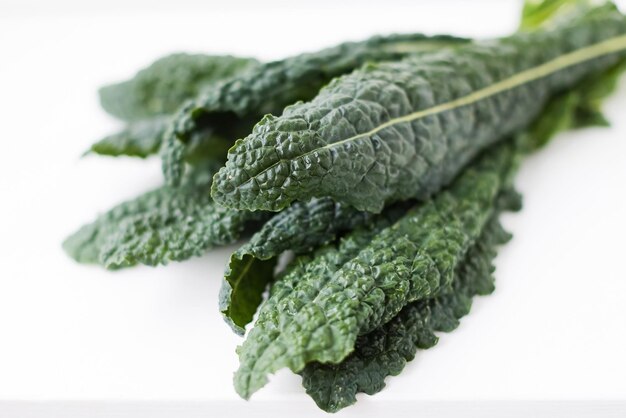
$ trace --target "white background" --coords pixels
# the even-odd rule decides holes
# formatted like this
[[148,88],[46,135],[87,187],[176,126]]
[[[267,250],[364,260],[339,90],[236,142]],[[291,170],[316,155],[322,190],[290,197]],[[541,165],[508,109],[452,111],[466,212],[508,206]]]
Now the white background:
[[[208,411],[237,414],[259,412],[319,414],[295,375],[282,371],[248,403],[238,399],[231,385],[232,372],[238,367],[234,349],[241,341],[223,322],[216,307],[221,274],[231,248],[218,249],[201,258],[156,269],[141,267],[115,273],[73,263],[61,251],[61,239],[97,214],[162,182],[158,160],[111,159],[79,156],[94,141],[120,125],[97,108],[96,87],[127,77],[159,56],[174,51],[244,54],[269,60],[379,33],[419,31],[485,37],[509,33],[515,28],[521,3],[514,1],[382,1],[250,2],[150,1],[0,1],[0,400],[45,401],[176,401],[178,405],[205,405]],[[364,416],[406,404],[411,412],[431,401],[626,400],[626,192],[626,79],[618,91],[605,107],[614,127],[561,134],[551,145],[525,162],[516,182],[526,201],[522,212],[504,219],[516,238],[503,248],[497,262],[497,290],[491,297],[479,298],[456,332],[442,335],[437,347],[420,353],[400,376],[388,379],[388,388],[374,397],[361,396],[357,405],[340,416]],[[11,417],[26,413],[15,404]]]

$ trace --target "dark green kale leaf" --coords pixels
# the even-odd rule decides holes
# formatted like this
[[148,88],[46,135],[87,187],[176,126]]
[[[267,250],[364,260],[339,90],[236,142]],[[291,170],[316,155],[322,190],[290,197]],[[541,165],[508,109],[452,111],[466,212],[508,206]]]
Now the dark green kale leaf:
[[259,64],[255,59],[229,56],[216,56],[195,54],[177,53],[159,59],[146,68],[141,70],[130,80],[106,86],[99,91],[101,105],[110,114],[124,120],[134,121],[160,115],[171,114],[187,99],[196,95],[204,88],[219,81],[253,68]]
[[[496,247],[510,240],[510,235],[503,230],[496,215],[487,224],[481,235],[468,251],[463,262],[457,267],[451,290],[437,297],[412,303],[408,305],[393,319],[370,333],[361,336],[356,340],[355,349],[345,360],[338,364],[309,363],[301,372],[304,387],[320,408],[328,412],[335,412],[356,402],[356,394],[361,392],[372,395],[385,388],[385,377],[398,375],[409,361],[413,359],[418,348],[425,349],[432,347],[438,342],[435,331],[450,332],[459,325],[459,319],[469,313],[473,296],[490,294],[494,290],[493,261],[496,255]],[[520,205],[519,194],[508,192],[501,196],[501,201],[507,205],[501,209],[519,210]]]
[[[313,199],[306,203],[296,202],[267,221],[258,232],[253,235],[247,243],[231,255],[229,266],[226,272],[220,299],[220,309],[228,322],[236,332],[242,333],[245,325],[250,322],[260,303],[267,284],[273,280],[273,269],[275,258],[284,252],[290,250],[298,254],[310,251],[334,240],[345,231],[351,230],[371,220],[375,215],[333,201],[328,198]],[[618,77],[626,67],[623,61],[601,75],[583,80],[576,88],[561,93],[552,98],[542,111],[540,117],[532,123],[528,129],[520,134],[522,143],[527,151],[533,151],[547,143],[556,134],[562,131],[587,126],[593,121],[606,121],[601,111],[602,101],[614,91]],[[246,289],[246,299],[239,299],[239,292],[231,292],[231,287]],[[237,314],[233,315],[231,305],[235,305]],[[597,115],[590,119],[591,114]],[[605,126],[606,122],[598,124]]]
[[[309,252],[336,239],[339,234],[356,229],[374,220],[375,216],[369,213],[356,211],[352,208],[336,203],[329,199],[314,199],[306,204],[297,203],[271,218],[255,233],[247,243],[231,255],[230,261],[220,293],[220,309],[229,325],[239,334],[243,334],[245,325],[252,321],[253,316],[262,300],[262,294],[274,277],[273,268],[279,255],[288,250],[298,254]],[[409,208],[409,203],[396,205],[386,210],[384,217],[377,221],[376,225],[388,224],[389,219],[395,219]]]
[[405,56],[469,42],[468,40],[449,36],[436,36],[430,37],[420,34],[408,34],[372,38],[362,42],[349,42],[317,52],[304,54],[260,65],[249,71],[209,87],[193,100],[188,101],[176,114],[171,130],[165,136],[165,143],[162,153],[164,174],[168,184],[178,184],[185,169],[181,159],[185,145],[194,131],[200,130],[209,125],[214,127],[224,137],[234,140],[248,134],[253,125],[266,113],[280,114],[285,107],[300,100],[309,100],[317,94],[319,89],[335,77],[349,72],[368,62],[398,59]]
[[83,263],[97,263],[111,269],[133,266],[138,263],[153,266],[171,261],[179,261],[204,254],[209,248],[234,243],[245,232],[246,228],[269,217],[268,213],[236,211],[214,204],[207,190],[210,184],[210,170],[203,166],[188,174],[184,185],[178,188],[163,186],[117,206],[100,216],[93,222],[84,226],[64,241],[63,246],[66,252],[77,261]]
[[361,210],[380,212],[386,203],[413,198],[425,199],[449,183],[470,160],[486,147],[526,127],[534,120],[551,96],[572,87],[586,76],[594,75],[616,64],[626,49],[626,18],[612,6],[597,8],[557,26],[483,43],[473,43],[405,59],[399,62],[373,64],[334,80],[313,101],[289,106],[280,117],[266,116],[245,139],[241,140],[230,150],[226,166],[217,173],[212,188],[213,197],[221,204],[238,209],[279,211],[295,200],[307,201],[313,197],[328,197]]
[[[426,301],[419,301],[408,305],[392,320],[376,330],[357,339],[354,352],[344,361],[336,365],[316,363],[308,364],[302,372],[303,384],[318,406],[328,412],[335,412],[354,403],[358,392],[363,392],[371,395],[385,388],[385,377],[399,374],[407,362],[413,359],[418,348],[424,349],[432,347],[437,341],[434,331],[448,332],[458,327],[458,319],[469,312],[472,296],[489,294],[493,290],[492,261],[496,254],[495,247],[506,242],[509,238],[494,217],[487,225],[480,238],[468,252],[465,260],[457,270],[452,292]],[[623,62],[600,76],[584,80],[575,89],[564,92],[551,99],[541,115],[519,139],[520,147],[528,151],[533,151],[547,143],[555,134],[564,130],[587,126],[588,114],[593,113],[600,116],[592,119],[606,121],[601,112],[602,101],[615,89],[617,77],[624,69]],[[497,212],[508,210],[518,211],[521,207],[521,199],[515,191],[511,189],[502,192],[497,202]]]
[[[372,219],[372,214],[335,202],[329,198],[318,198],[305,203],[296,202],[266,222],[260,230],[251,237],[250,241],[232,255],[221,292],[220,309],[236,332],[242,333],[245,325],[250,322],[262,299],[262,294],[267,286],[273,279],[274,258],[289,249],[297,254],[312,250],[336,239],[337,236]],[[586,78],[574,88],[558,94],[551,99],[541,112],[541,116],[523,133],[525,147],[532,151],[547,143],[552,136],[561,131],[585,126],[594,121],[606,121],[601,112],[602,101],[614,91],[618,77],[626,67],[623,61],[601,74]],[[239,292],[230,292],[233,287],[246,289],[246,299],[239,299]],[[231,310],[231,304],[238,306]]]
[[[64,245],[69,254],[83,262],[99,262],[113,268],[140,263],[153,265],[171,260],[181,260],[204,252],[210,246],[231,242],[210,236],[201,242],[187,241],[184,245],[178,242],[182,235],[202,226],[220,216],[241,220],[231,224],[241,224],[244,219],[266,219],[267,215],[251,215],[221,208],[212,215],[211,210],[216,207],[201,188],[185,186],[183,191],[175,193],[172,188],[163,187],[113,209],[94,223],[85,227],[68,239]],[[298,72],[288,68],[284,62],[265,65],[267,79],[274,79],[274,88],[281,89],[284,85],[277,86],[279,75],[305,77],[307,70],[313,83],[314,66],[319,64],[329,78],[335,71],[346,71],[369,58],[395,57],[420,49],[430,49],[446,44],[467,42],[463,39],[444,36],[431,38],[420,35],[400,35],[383,38],[374,38],[362,43],[351,43],[310,55],[309,59],[302,57],[287,62],[301,62]],[[205,60],[198,56],[175,55],[161,60],[139,73],[133,80],[103,89],[102,100],[109,103],[108,110],[116,108],[115,101],[119,99],[120,107],[130,120],[132,115],[144,115],[165,107],[154,105],[163,101],[161,93],[177,83],[173,69],[190,65],[192,69],[180,70],[189,76],[183,79],[189,81],[192,74],[200,74],[203,65],[194,66],[195,61],[201,63]],[[251,126],[253,122],[246,123],[245,118],[229,118],[230,110],[208,123],[204,122],[188,132],[184,146],[181,141],[173,141],[175,158],[182,165],[184,161],[195,165],[204,161],[222,162],[231,141],[217,132],[231,132]],[[145,155],[157,149],[165,115],[151,120],[136,120],[123,132],[96,145],[93,151],[118,155]],[[180,222],[167,215],[168,209],[158,209],[171,199],[170,205],[184,207],[186,212],[202,216],[182,231]],[[232,57],[213,57],[216,76],[226,75],[228,69],[244,74],[249,68],[244,71],[228,65]],[[233,82],[225,82],[224,93],[235,89],[238,80],[245,80],[254,85],[251,90],[268,91],[258,84],[261,80],[251,76],[247,78],[233,77]],[[250,106],[249,113],[258,116]],[[172,93],[169,98],[183,96]],[[212,68],[210,62],[205,62],[207,68]],[[218,226],[226,220],[218,219]],[[132,98],[125,102],[127,94]],[[184,91],[182,86],[175,91]]]
[[393,224],[379,231],[354,251],[355,255],[347,261],[338,256],[333,246],[325,248],[326,255],[303,264],[304,273],[295,268],[273,284],[269,300],[261,307],[258,319],[243,345],[238,349],[241,365],[235,376],[235,388],[242,397],[247,398],[267,382],[267,375],[285,366],[298,373],[309,362],[339,363],[353,351],[357,337],[372,331],[393,318],[409,303],[438,296],[450,289],[455,270],[494,212],[496,199],[500,192],[507,187],[518,153],[515,144],[505,143],[490,151],[465,170],[452,186],[429,201],[412,209]]
[[310,251],[335,239],[338,234],[351,230],[370,221],[375,216],[370,213],[356,211],[352,208],[325,198],[323,199],[313,199],[307,203],[297,202],[288,208],[277,214],[265,223],[237,253],[242,254],[248,254],[260,259],[265,260],[275,257],[288,250],[298,254]]

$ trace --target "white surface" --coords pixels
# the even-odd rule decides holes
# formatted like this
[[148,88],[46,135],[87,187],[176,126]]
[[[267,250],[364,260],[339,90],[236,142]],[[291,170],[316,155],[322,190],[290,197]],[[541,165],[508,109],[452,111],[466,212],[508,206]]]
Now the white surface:
[[[368,2],[321,2],[311,5],[269,1],[260,6],[239,1],[224,7],[180,1],[149,8],[144,1],[123,13],[98,1],[92,8],[59,1],[57,9],[33,1],[0,3],[0,144],[0,400],[103,400],[218,401],[224,411],[247,413],[275,401],[287,401],[309,415],[317,410],[302,390],[298,377],[282,371],[248,403],[238,400],[230,381],[238,362],[234,350],[240,339],[231,333],[217,312],[217,296],[223,267],[231,248],[219,249],[202,258],[155,269],[142,267],[114,273],[75,264],[62,253],[60,243],[68,233],[114,204],[160,183],[159,161],[78,157],[94,140],[118,126],[98,108],[95,92],[98,85],[128,76],[158,56],[176,50],[246,54],[271,59],[377,33],[420,31],[482,36],[505,34],[514,28],[519,6],[516,1],[432,2],[387,1],[384,8]],[[357,406],[341,414],[347,416],[373,414],[396,401],[495,400],[626,400],[626,264],[624,258],[626,227],[626,163],[626,86],[625,82],[605,107],[614,127],[607,129],[591,129],[559,136],[549,147],[526,161],[516,181],[526,200],[522,213],[505,217],[506,225],[516,236],[498,256],[497,290],[491,297],[479,298],[457,331],[442,335],[437,347],[421,353],[400,376],[388,379],[388,388],[373,398],[362,396]]]

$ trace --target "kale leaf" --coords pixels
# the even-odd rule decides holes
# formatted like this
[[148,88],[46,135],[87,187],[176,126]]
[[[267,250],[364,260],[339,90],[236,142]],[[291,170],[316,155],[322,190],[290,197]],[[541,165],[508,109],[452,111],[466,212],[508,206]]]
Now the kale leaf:
[[317,94],[320,88],[337,76],[350,72],[367,62],[398,59],[405,56],[449,46],[467,43],[467,39],[448,36],[427,36],[420,34],[379,36],[360,42],[347,42],[334,47],[263,64],[221,83],[215,84],[206,89],[196,98],[187,102],[176,114],[171,130],[166,134],[162,154],[164,175],[168,184],[178,185],[185,169],[182,163],[183,148],[194,131],[200,130],[209,125],[215,127],[221,135],[234,140],[249,133],[253,125],[265,114],[271,113],[278,114],[287,106],[301,100],[309,100]]
[[250,212],[233,210],[214,204],[208,192],[210,181],[210,170],[203,166],[195,170],[189,172],[184,186],[177,188],[163,186],[129,201],[120,204],[98,217],[95,221],[82,227],[64,241],[63,247],[68,254],[77,261],[83,263],[98,263],[110,269],[116,269],[141,264],[153,266],[171,261],[179,261],[204,254],[209,248],[234,243],[245,232],[246,228],[268,218],[269,214],[261,212]]
[[412,209],[391,225],[379,231],[361,246],[354,248],[356,255],[346,261],[338,256],[332,246],[322,258],[304,264],[304,273],[295,268],[273,284],[269,300],[261,307],[258,319],[243,345],[238,349],[241,365],[235,376],[235,388],[242,397],[247,398],[267,382],[267,375],[285,366],[298,373],[308,362],[339,363],[352,352],[357,337],[372,331],[393,318],[409,303],[437,296],[450,288],[455,270],[494,212],[496,198],[507,185],[518,154],[515,145],[507,142],[490,151],[465,170],[449,189],[441,192],[431,200]]
[[[374,215],[334,201],[329,198],[315,198],[306,203],[297,202],[268,220],[251,238],[248,242],[231,255],[220,294],[220,310],[235,332],[243,334],[245,325],[249,323],[262,300],[262,294],[274,277],[273,270],[277,257],[285,251],[292,251],[297,254],[305,253],[334,240],[344,232],[352,230],[370,221]],[[547,144],[552,137],[562,131],[593,125],[605,127],[608,123],[601,110],[602,103],[616,88],[618,78],[626,68],[626,60],[622,61],[601,75],[587,78],[574,88],[558,94],[550,100],[536,120],[520,136],[520,142],[528,153]],[[240,298],[240,294],[245,294],[245,298]]]
[[[274,266],[279,255],[286,251],[302,254],[313,250],[336,239],[342,233],[356,229],[374,220],[375,216],[367,212],[359,212],[350,207],[336,203],[329,199],[314,199],[304,204],[297,202],[287,209],[270,218],[250,239],[247,243],[231,255],[220,293],[220,309],[226,321],[236,333],[243,334],[245,325],[251,321],[262,299],[262,295],[268,285],[274,278]],[[410,202],[406,202],[387,209],[385,219],[394,218],[408,209]]]
[[572,87],[586,76],[605,70],[616,64],[626,48],[626,18],[612,7],[600,7],[559,25],[488,42],[467,44],[394,62],[373,64],[334,80],[312,101],[289,106],[280,117],[267,116],[257,124],[250,135],[236,144],[229,152],[227,164],[216,175],[212,187],[213,197],[221,204],[238,209],[279,211],[295,200],[306,201],[313,197],[328,197],[361,210],[380,212],[386,203],[413,198],[425,199],[449,183],[470,160],[486,147],[528,126],[536,117],[552,95]]
[[[503,230],[496,215],[487,224],[481,235],[468,251],[463,262],[457,267],[451,290],[432,299],[415,302],[408,305],[393,319],[375,330],[358,338],[354,350],[345,360],[338,364],[309,363],[301,372],[304,387],[320,408],[328,412],[335,412],[356,402],[356,393],[363,392],[372,395],[385,388],[385,377],[398,375],[407,363],[413,359],[418,348],[426,349],[435,345],[438,340],[435,331],[450,332],[458,326],[460,318],[469,313],[473,296],[490,294],[494,290],[493,266],[492,262],[496,255],[496,247],[510,240],[510,235]],[[511,209],[520,209],[519,195],[512,193],[505,193]]]

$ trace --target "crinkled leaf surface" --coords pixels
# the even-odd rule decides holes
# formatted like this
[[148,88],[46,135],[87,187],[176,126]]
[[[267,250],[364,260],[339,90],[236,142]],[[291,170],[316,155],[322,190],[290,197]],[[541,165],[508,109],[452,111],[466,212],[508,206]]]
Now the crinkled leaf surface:
[[[356,394],[362,392],[371,395],[385,388],[385,377],[398,375],[407,363],[413,359],[418,348],[425,349],[434,346],[438,340],[434,332],[438,331],[449,332],[458,326],[458,320],[469,312],[474,295],[484,295],[492,293],[494,280],[492,273],[495,269],[492,262],[496,254],[496,247],[506,242],[511,237],[501,227],[495,216],[486,226],[480,237],[469,249],[463,262],[457,267],[451,290],[432,299],[415,302],[408,305],[393,319],[375,330],[358,338],[353,352],[345,360],[338,364],[309,363],[302,371],[303,384],[309,394],[320,408],[328,412],[335,412],[356,402]],[[512,208],[519,209],[518,195],[514,193],[507,193],[506,198],[508,205],[514,204]]]
[[[268,284],[273,278],[273,270],[268,267],[274,265],[277,257],[285,251],[291,251],[298,254],[310,251],[336,239],[338,235],[354,229],[371,221],[375,217],[371,213],[358,211],[353,208],[336,203],[329,199],[314,199],[306,203],[296,203],[268,220],[251,238],[248,243],[232,254],[220,294],[220,308],[226,320],[237,333],[243,333],[243,327],[251,321],[262,299],[262,295]],[[406,210],[408,203],[387,209],[391,213]]]
[[[372,213],[359,211],[353,207],[335,202],[328,198],[313,199],[306,203],[296,202],[266,222],[258,232],[253,235],[249,241],[232,255],[226,272],[220,300],[220,309],[228,322],[236,332],[242,333],[245,325],[250,322],[262,299],[262,295],[267,285],[273,278],[273,271],[266,266],[274,265],[273,259],[285,251],[291,250],[297,254],[312,250],[333,240],[342,233],[365,223],[373,218]],[[604,73],[584,80],[573,89],[559,94],[552,98],[535,121],[522,133],[524,146],[529,150],[534,150],[544,145],[558,132],[569,129],[583,127],[594,121],[606,121],[601,112],[602,101],[615,89],[618,77],[626,67],[623,61]],[[240,300],[238,292],[231,292],[233,285],[246,290],[246,297]],[[232,315],[231,304],[237,305],[237,315]]]
[[[233,255],[220,294],[220,307],[228,324],[239,334],[244,334],[244,327],[252,318],[260,302],[265,288],[274,276],[270,268],[274,266],[275,258],[265,259],[254,258],[249,254],[240,252]],[[298,257],[289,266],[289,274],[279,280],[296,280],[300,274],[307,272],[311,274],[328,274],[337,270],[342,264],[358,254],[359,250],[371,240],[380,231],[394,222],[407,211],[409,205],[397,205],[388,209],[382,214],[372,218],[370,222],[365,223],[342,238],[337,248],[333,246],[319,248],[313,255],[305,254]],[[272,288],[274,292],[283,285],[279,284]],[[268,304],[273,303],[273,298]]]
[[[345,230],[350,230],[370,220],[372,215],[335,202],[328,198],[319,198],[305,203],[296,202],[266,222],[250,241],[232,255],[221,294],[220,307],[227,320],[237,332],[242,332],[245,325],[250,321],[262,299],[261,297],[266,285],[274,278],[271,269],[260,267],[266,264],[263,260],[270,260],[288,249],[298,254],[312,250],[334,239]],[[547,143],[556,133],[568,129],[583,127],[594,121],[606,121],[600,110],[603,100],[614,91],[619,76],[626,66],[623,61],[607,71],[587,77],[573,89],[560,93],[553,97],[542,111],[541,116],[535,120],[523,134],[525,143],[529,150],[534,150]],[[246,289],[247,295],[256,295],[238,301],[238,292],[230,292],[233,286]],[[236,319],[231,311],[230,302],[238,305]],[[256,286],[245,284],[248,280]],[[554,9],[551,13],[557,13],[560,9]],[[548,16],[542,12],[542,16],[545,20]]]
[[[372,38],[362,42],[350,42],[316,52],[304,54],[260,65],[252,70],[207,88],[196,98],[188,102],[176,115],[172,129],[165,137],[166,144],[162,153],[164,174],[168,184],[178,185],[185,168],[181,163],[182,150],[177,149],[183,147],[192,133],[209,125],[228,129],[219,133],[233,140],[249,133],[253,125],[266,113],[280,114],[285,107],[299,100],[309,100],[317,94],[320,88],[336,76],[347,73],[367,62],[396,59],[413,54],[468,42],[467,39],[445,36],[436,36],[430,37],[420,34],[408,34]],[[239,129],[233,133],[232,126],[236,125]]]
[[285,251],[290,250],[298,254],[312,250],[335,239],[337,234],[353,229],[370,221],[374,216],[370,213],[357,211],[350,207],[335,202],[330,199],[325,198],[321,199],[313,199],[307,203],[297,202],[267,221],[260,230],[251,237],[250,241],[237,252],[250,254],[259,259],[268,259],[279,255]]
[[[403,307],[414,301],[431,298],[450,288],[455,270],[473,241],[477,239],[494,210],[497,195],[506,185],[515,155],[512,145],[507,143],[488,153],[463,173],[450,189],[440,193],[433,199],[411,210],[392,225],[378,232],[348,260],[332,258],[338,253],[330,248],[327,255],[306,264],[304,274],[295,269],[274,284],[270,298],[261,308],[258,319],[243,345],[238,349],[241,365],[235,376],[235,388],[242,397],[247,398],[266,383],[268,374],[286,366],[298,373],[308,362],[338,363],[353,351],[357,337],[372,331],[398,314]],[[338,268],[328,267],[334,263]]]
[[551,29],[520,33],[499,40],[463,45],[454,48],[407,58],[399,62],[373,64],[332,81],[313,101],[289,106],[280,117],[268,116],[256,125],[253,132],[230,149],[227,164],[215,176],[212,193],[216,201],[227,206],[242,209],[279,211],[295,200],[307,201],[313,197],[327,197],[363,210],[378,212],[389,202],[411,198],[424,199],[451,181],[466,164],[484,148],[525,127],[534,120],[551,95],[573,86],[586,76],[614,66],[626,47],[626,18],[612,7],[601,7]]
[[[252,318],[262,300],[262,295],[266,287],[273,279],[273,269],[275,258],[285,251],[290,250],[298,254],[310,251],[335,239],[341,233],[355,228],[371,220],[373,215],[333,201],[328,198],[313,199],[306,203],[297,202],[267,221],[258,232],[253,235],[249,242],[232,254],[222,288],[220,300],[220,309],[228,322],[236,332],[243,333],[243,328]],[[541,113],[541,117],[537,118],[522,135],[521,142],[527,150],[535,150],[544,145],[556,134],[561,131],[585,126],[590,119],[586,116],[592,112],[598,115],[597,120],[605,120],[601,112],[601,106],[604,99],[614,91],[618,77],[626,66],[622,63],[597,76],[583,80],[576,88],[559,94],[552,98]],[[240,298],[239,292],[231,292],[234,285],[245,290],[245,298]],[[235,305],[237,314],[233,314],[231,305]]]
[[204,254],[209,248],[234,243],[251,223],[267,219],[268,214],[260,212],[244,212],[225,208],[214,203],[207,192],[210,181],[210,172],[203,168],[197,174],[191,175],[185,186],[177,188],[163,186],[117,206],[100,216],[93,222],[84,226],[64,241],[63,246],[66,252],[77,261],[84,263],[99,263],[110,269],[114,269],[131,266],[139,263],[153,266],[171,261],[179,261]]
[[202,89],[211,84],[255,67],[258,63],[255,59],[229,56],[218,56],[180,53],[176,53],[159,59],[146,68],[140,71],[130,80],[106,86],[99,91],[101,105],[110,114],[124,120],[138,120],[157,115],[169,114],[177,110],[184,100],[194,96]]
[[[357,339],[354,352],[344,361],[335,365],[331,364],[311,363],[301,372],[306,391],[324,411],[335,412],[356,402],[356,393],[363,392],[371,395],[385,388],[385,377],[399,374],[407,362],[413,359],[418,348],[431,348],[437,341],[434,331],[452,331],[458,324],[458,319],[468,313],[473,295],[485,295],[493,290],[492,261],[496,254],[495,247],[505,242],[508,238],[495,217],[489,223],[479,239],[468,252],[464,261],[457,270],[452,292],[424,301],[415,302],[404,308],[398,316],[376,330]],[[539,117],[522,136],[519,143],[527,150],[534,150],[546,144],[554,135],[562,130],[584,126],[588,108],[600,114],[601,102],[614,90],[617,77],[623,70],[625,64],[621,63],[602,75],[584,81],[574,89],[558,95],[550,101]],[[504,190],[497,201],[498,210],[519,210],[521,206],[519,195],[512,190]]]

